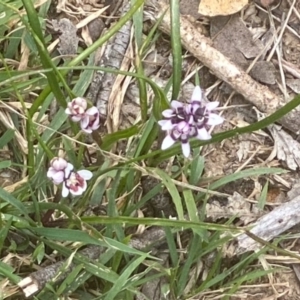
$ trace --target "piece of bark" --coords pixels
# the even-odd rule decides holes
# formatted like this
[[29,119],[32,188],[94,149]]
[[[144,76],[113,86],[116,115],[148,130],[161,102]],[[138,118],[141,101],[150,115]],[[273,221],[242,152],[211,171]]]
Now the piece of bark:
[[[125,55],[130,39],[131,28],[132,22],[128,21],[107,43],[103,54],[100,60],[96,65],[100,67],[113,68],[111,69],[119,70]],[[109,99],[111,92],[112,87],[118,75],[108,72],[100,71],[96,71],[92,82],[89,88],[88,97],[95,105],[99,109],[100,113],[103,117],[107,117],[107,108]],[[130,3],[122,7],[121,15],[125,14],[130,8]]]
[[[297,196],[292,200],[283,204],[275,209],[269,213],[265,215],[258,220],[255,225],[250,231],[252,233],[258,237],[266,241],[270,241],[271,240],[300,222],[300,196]],[[237,237],[238,246],[234,254],[239,255],[248,251],[258,250],[262,245],[258,243],[251,238],[247,234],[243,234]]]
[[[260,110],[268,115],[274,112],[284,104],[284,100],[273,93],[265,86],[257,82],[216,49],[212,47],[212,41],[204,36],[198,31],[196,26],[189,21],[185,16],[180,16],[181,32],[181,40],[182,44],[193,56],[197,58],[215,74],[219,78],[229,84],[234,90],[242,95]],[[165,33],[170,35],[171,31],[171,20],[169,8],[165,1],[157,0],[146,0],[146,15],[154,24],[164,15],[160,23],[159,28]],[[279,121],[283,126],[296,133],[298,133],[300,126],[299,112],[295,109]]]
[[[66,261],[64,260],[51,265],[41,269],[31,274],[19,282],[18,285],[22,290],[26,298],[31,296],[42,290],[45,285],[56,277],[59,271]],[[79,254],[90,260],[95,260],[99,258],[100,254],[104,252],[105,248],[99,246],[91,245],[78,252]],[[65,272],[62,273],[55,279],[59,282],[65,279],[70,272],[75,268],[76,264],[72,263],[66,268]]]

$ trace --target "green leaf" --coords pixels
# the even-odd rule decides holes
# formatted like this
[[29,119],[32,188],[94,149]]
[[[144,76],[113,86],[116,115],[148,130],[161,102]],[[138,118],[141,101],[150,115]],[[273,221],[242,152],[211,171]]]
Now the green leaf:
[[33,260],[37,260],[38,264],[40,264],[41,263],[43,259],[45,254],[45,250],[44,243],[39,243],[39,244],[35,249],[33,253]]
[[157,168],[156,169],[152,169],[153,173],[156,173],[162,180],[162,182],[168,190],[171,196],[176,208],[176,210],[179,220],[184,220],[184,215],[182,203],[181,198],[178,191],[176,186],[172,180],[172,178],[164,172],[164,171]]
[[173,60],[173,84],[172,99],[177,99],[178,97],[181,85],[182,71],[182,52],[181,45],[180,22],[180,17],[179,0],[171,0],[170,3],[171,28],[171,40]]
[[20,277],[14,274],[14,269],[9,265],[1,261],[0,262],[0,277],[2,277],[9,280],[15,284],[17,284],[21,279]]
[[189,183],[192,185],[197,185],[199,182],[203,172],[204,168],[204,159],[203,157],[199,155],[194,158],[191,164],[190,171]]
[[1,136],[0,141],[0,149],[1,149],[5,146],[14,138],[15,132],[13,129],[7,129],[3,135]]
[[198,212],[198,211],[193,194],[191,190],[187,190],[187,189],[183,191],[183,195],[185,200],[186,205],[189,217],[190,220],[194,222],[195,222],[199,221]]
[[111,147],[113,144],[118,142],[123,139],[127,139],[135,135],[139,132],[140,129],[140,125],[136,124],[138,125],[131,126],[130,128],[122,130],[109,134],[108,134],[104,137],[102,142],[101,149],[104,150],[109,151]]
[[117,295],[123,288],[126,284],[132,272],[145,260],[146,256],[146,255],[142,256],[136,259],[131,261],[127,266],[127,267],[120,276],[117,280],[114,285],[110,290],[104,299],[105,300],[114,300]]
[[267,200],[267,196],[269,184],[269,181],[267,181],[263,188],[263,189],[260,196],[258,200],[258,208],[262,210],[263,210]]
[[23,214],[28,215],[27,209],[26,208],[22,202],[15,198],[9,193],[3,189],[1,187],[0,189],[0,200],[4,200],[3,201],[8,203],[18,209],[22,216]]
[[209,185],[209,190],[214,190],[230,182],[236,181],[236,180],[253,176],[257,176],[271,174],[280,174],[287,173],[287,170],[279,168],[272,168],[265,167],[261,168],[255,168],[246,170],[229,175],[226,176],[220,179]]
[[9,168],[11,165],[11,161],[9,160],[4,161],[0,162],[0,169],[7,168]]

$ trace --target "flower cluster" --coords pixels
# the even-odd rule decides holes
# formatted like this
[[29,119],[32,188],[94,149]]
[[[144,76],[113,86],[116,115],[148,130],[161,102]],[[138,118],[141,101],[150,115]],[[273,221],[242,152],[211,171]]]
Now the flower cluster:
[[100,114],[98,109],[94,106],[90,108],[87,108],[87,102],[84,98],[78,97],[74,99],[68,104],[68,105],[65,111],[66,114],[68,114],[73,122],[80,122],[81,129],[85,132],[87,133],[91,133],[95,130],[99,128],[100,124]]
[[63,183],[63,187],[62,194],[63,197],[67,197],[70,193],[73,195],[81,195],[85,191],[87,187],[87,183],[86,181],[92,178],[92,173],[87,170],[74,171],[74,166],[62,158],[56,157],[51,160],[49,170],[48,168],[47,177],[52,180],[54,184],[58,185]]
[[191,103],[185,104],[175,100],[171,101],[171,108],[162,112],[164,119],[158,122],[162,130],[167,131],[167,134],[162,143],[161,147],[163,150],[172,146],[176,141],[180,141],[182,145],[182,151],[185,157],[190,156],[190,148],[189,139],[194,137],[200,140],[207,140],[211,138],[211,136],[208,131],[208,126],[220,125],[224,120],[222,117],[212,112],[219,104],[219,102],[210,102],[206,103],[203,101],[205,96],[203,92],[199,86],[196,86],[193,92]]

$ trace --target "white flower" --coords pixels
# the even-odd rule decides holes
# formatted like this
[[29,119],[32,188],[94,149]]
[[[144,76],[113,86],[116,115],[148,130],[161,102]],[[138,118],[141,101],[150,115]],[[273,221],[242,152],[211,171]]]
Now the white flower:
[[86,111],[84,117],[81,119],[80,124],[82,130],[87,133],[92,133],[92,131],[96,130],[99,128],[100,124],[100,114],[98,109],[96,108],[98,107],[93,106]]
[[68,102],[68,106],[65,111],[66,114],[70,115],[72,121],[75,122],[80,122],[80,126],[83,131],[87,133],[92,133],[92,131],[96,130],[99,128],[100,124],[100,114],[98,108],[94,106],[90,107],[92,108],[87,109],[87,102],[84,98],[78,97],[74,99],[69,103]]
[[54,157],[50,162],[50,166],[47,172],[47,177],[51,179],[52,180],[54,184],[59,184],[63,182],[65,178],[65,169],[68,168],[68,165],[72,166],[71,164],[67,163],[67,161],[60,157]]
[[63,187],[62,194],[63,197],[67,197],[70,193],[73,195],[81,195],[86,190],[87,186],[87,180],[91,179],[93,175],[90,171],[86,170],[74,171],[74,166],[62,158],[56,157],[50,161],[50,166],[47,173],[47,177],[51,179],[54,184],[58,185],[63,183]]
[[78,97],[69,102],[65,111],[66,114],[70,115],[71,119],[73,122],[77,122],[81,121],[85,114],[87,107],[87,102],[84,98],[80,97]]
[[70,193],[75,196],[83,194],[87,187],[87,180],[91,179],[93,175],[90,171],[86,170],[81,170],[76,172],[71,170],[67,170],[66,174],[66,178],[63,184],[62,197],[67,197]]
[[161,145],[162,150],[166,149],[172,146],[176,141],[180,141],[182,145],[182,151],[185,157],[190,156],[190,151],[189,138],[195,137],[200,140],[207,140],[211,138],[211,136],[208,131],[208,126],[220,125],[225,120],[217,114],[210,112],[213,110],[219,105],[219,102],[213,102],[205,103],[203,100],[205,96],[203,92],[199,86],[196,86],[193,92],[192,98],[190,103],[184,104],[175,100],[171,101],[171,108],[163,111],[162,114],[164,119],[157,122],[165,132],[167,130],[167,134]]

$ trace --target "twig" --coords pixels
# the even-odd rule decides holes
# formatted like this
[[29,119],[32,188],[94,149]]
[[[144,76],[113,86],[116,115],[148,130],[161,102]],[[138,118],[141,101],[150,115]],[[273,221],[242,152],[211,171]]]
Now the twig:
[[[18,285],[22,290],[25,296],[25,297],[29,297],[38,292],[42,290],[46,283],[51,282],[55,277],[55,282],[60,282],[65,279],[68,275],[77,266],[73,262],[67,266],[63,272],[60,272],[62,267],[66,264],[66,260],[61,261],[41,269],[31,274],[19,282]],[[143,250],[148,248],[153,245],[157,246],[161,245],[164,241],[165,233],[163,229],[156,227],[152,227],[144,232],[141,236],[133,237],[129,243],[129,246],[138,250]],[[95,245],[90,245],[77,253],[89,260],[94,261],[98,259],[101,254],[105,251],[105,248]]]
[[[260,218],[250,232],[252,233],[261,239],[268,241],[279,235],[292,227],[300,222],[300,196],[297,196],[292,200],[281,205],[269,213]],[[247,251],[251,251],[259,249],[260,245],[254,240],[246,234],[242,234],[237,238],[238,242],[238,247],[235,253],[239,255]]]

